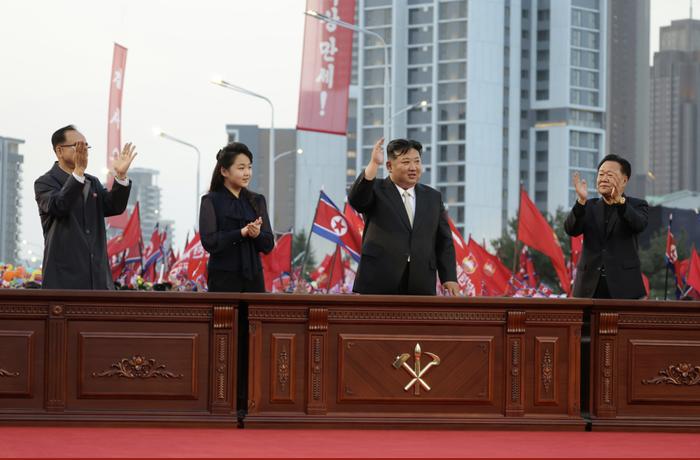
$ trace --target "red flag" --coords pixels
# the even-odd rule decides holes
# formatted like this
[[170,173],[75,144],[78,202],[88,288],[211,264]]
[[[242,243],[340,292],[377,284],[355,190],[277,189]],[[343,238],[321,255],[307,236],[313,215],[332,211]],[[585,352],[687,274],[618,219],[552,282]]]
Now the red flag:
[[122,234],[115,237],[108,242],[107,247],[108,256],[110,257],[118,254],[138,244],[141,238],[141,227],[140,220],[139,203],[137,202],[133,210],[128,223]]
[[344,268],[340,249],[340,245],[336,245],[335,253],[326,255],[320,265],[310,276],[315,281],[318,290],[324,290],[327,292],[343,281],[344,277]]
[[317,281],[329,270],[332,261],[333,255],[327,254],[322,261],[315,270],[309,273],[310,280]]
[[[480,275],[477,271],[477,265],[473,260],[469,258],[469,251],[466,243],[450,217],[448,215],[448,223],[450,227],[455,252],[457,281],[460,287],[460,291],[467,296],[473,296],[480,295],[481,291],[481,279]],[[439,288],[436,292],[440,292]]]
[[[124,47],[115,43],[114,45],[112,71],[110,75],[110,93],[109,98],[108,121],[107,159],[106,166],[110,172],[112,168],[112,162],[119,154],[121,149],[122,101],[123,88],[127,49]],[[110,174],[107,184],[111,185],[113,179]]]
[[[297,129],[345,135],[347,130],[347,108],[352,59],[352,45],[353,31],[333,23],[326,22],[310,17],[306,17],[304,43],[298,114]],[[306,10],[314,10],[331,18],[338,19],[348,23],[354,23],[355,7],[355,0],[307,0]]]
[[646,294],[647,298],[649,296],[650,292],[650,286],[649,281],[647,276],[642,273],[642,279]]
[[115,216],[111,216],[107,218],[107,225],[112,228],[119,229],[125,229],[128,223],[129,219],[128,212],[125,210],[123,213]]
[[679,298],[684,290],[683,287],[683,278],[681,274],[681,263],[678,258],[674,235],[671,230],[672,218],[672,213],[669,217],[669,223],[667,231],[667,238],[665,254],[666,265],[668,266],[673,274],[676,281],[676,297]]
[[583,248],[583,234],[575,237],[571,237],[570,240],[571,251],[570,258],[570,277],[572,280],[575,279],[576,271],[582,252]]
[[465,271],[469,274],[476,289],[477,295],[498,296],[507,295],[511,288],[510,283],[512,275],[510,271],[505,267],[498,257],[489,253],[480,245],[470,237],[467,247],[468,250],[467,261],[465,265]]
[[263,268],[265,284],[265,288],[267,292],[272,292],[273,281],[281,276],[285,273],[290,274],[291,270],[292,240],[293,238],[292,233],[285,233],[278,238],[272,251],[268,254],[262,254],[261,259]]
[[688,271],[686,278],[687,284],[691,287],[697,292],[700,292],[700,257],[693,246],[691,253],[690,261]]
[[520,253],[519,264],[518,279],[523,282],[528,286],[535,289],[539,284],[533,261],[528,251],[528,247],[524,245]]
[[172,267],[169,274],[169,278],[176,278],[180,276],[186,275],[188,279],[197,281],[197,277],[204,277],[206,282],[206,267],[209,256],[202,246],[199,232],[196,232],[191,241],[189,241],[182,255]]
[[361,238],[357,233],[350,230],[350,226],[346,217],[325,193],[321,191],[312,228],[312,232],[336,244],[340,245],[359,263],[360,257],[362,243]]
[[347,201],[344,207],[343,213],[345,216],[349,225],[351,231],[356,232],[359,236],[360,241],[361,241],[365,226],[364,221],[361,215],[356,211],[352,207]]
[[536,250],[541,252],[549,257],[559,278],[562,289],[565,293],[569,294],[571,290],[569,275],[563,253],[557,237],[555,233],[535,205],[530,199],[525,190],[521,188],[520,207],[518,221],[518,240]]
[[166,231],[160,232],[159,229],[159,224],[156,224],[149,243],[143,251],[144,267],[144,271],[143,278],[147,281],[155,282],[156,266],[158,261],[164,258],[163,251],[163,245],[167,237]]

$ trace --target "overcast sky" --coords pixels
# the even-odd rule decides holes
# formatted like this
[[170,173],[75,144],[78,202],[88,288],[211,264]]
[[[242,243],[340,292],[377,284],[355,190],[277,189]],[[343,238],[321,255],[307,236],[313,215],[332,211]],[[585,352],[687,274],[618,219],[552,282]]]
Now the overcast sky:
[[[116,0],[108,1],[72,0],[0,0],[0,135],[26,140],[19,150],[24,156],[22,199],[22,238],[28,241],[27,248],[39,253],[44,243],[33,193],[33,181],[50,168],[54,159],[49,135],[64,124],[75,123],[93,146],[88,172],[100,176],[105,161],[107,109],[113,42],[117,42],[128,48],[123,103],[122,142],[135,142],[139,154],[133,166],[160,169],[159,184],[162,188],[162,217],[176,221],[176,245],[183,245],[186,232],[195,225],[194,171],[197,164],[192,150],[153,136],[152,128],[155,124],[164,131],[198,146],[202,153],[202,188],[207,185],[218,149],[226,142],[225,123],[269,125],[269,110],[265,102],[210,84],[212,74],[271,98],[275,105],[276,127],[295,127],[296,121],[303,34],[305,0]],[[658,27],[688,16],[689,0],[652,0],[651,35],[652,54],[658,47]]]

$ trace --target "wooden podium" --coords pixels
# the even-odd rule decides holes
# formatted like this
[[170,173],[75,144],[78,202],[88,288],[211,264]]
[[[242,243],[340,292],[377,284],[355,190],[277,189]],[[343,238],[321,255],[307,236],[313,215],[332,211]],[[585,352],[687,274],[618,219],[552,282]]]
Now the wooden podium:
[[[246,427],[368,427],[516,429],[597,430],[643,429],[700,430],[700,303],[571,299],[463,298],[400,296],[231,294],[215,293],[0,290],[0,423],[108,423],[195,424],[212,423],[236,426],[238,411],[245,412],[245,398],[236,406],[237,382],[248,382]],[[249,337],[237,336],[238,324],[247,311]],[[238,366],[237,352],[248,358],[248,367]]]
[[249,406],[245,426],[297,426],[310,425],[450,427],[584,429],[585,422],[579,413],[580,345],[583,303],[575,301],[553,303],[546,301],[498,298],[468,299],[428,297],[344,296],[269,296],[242,296],[248,307],[250,325],[249,360]]

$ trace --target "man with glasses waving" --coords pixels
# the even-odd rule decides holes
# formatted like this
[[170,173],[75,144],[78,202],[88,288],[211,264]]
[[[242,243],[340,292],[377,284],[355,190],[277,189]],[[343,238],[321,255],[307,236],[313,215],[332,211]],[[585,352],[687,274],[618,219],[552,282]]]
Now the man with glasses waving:
[[45,239],[43,263],[43,289],[114,289],[106,247],[105,217],[121,214],[126,209],[131,187],[127,172],[136,155],[134,146],[127,142],[120,154],[113,162],[114,183],[111,190],[106,190],[97,177],[85,173],[88,163],[88,145],[84,136],[72,124],[55,131],[51,140],[57,160],[49,171],[35,181],[35,197],[37,201]]

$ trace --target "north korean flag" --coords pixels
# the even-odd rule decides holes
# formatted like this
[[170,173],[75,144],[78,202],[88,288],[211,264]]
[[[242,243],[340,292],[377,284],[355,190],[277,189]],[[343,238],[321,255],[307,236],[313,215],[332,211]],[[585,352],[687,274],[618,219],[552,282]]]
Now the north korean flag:
[[358,262],[360,261],[361,245],[361,237],[357,232],[351,231],[351,227],[346,217],[325,193],[321,190],[314,221],[312,227],[312,232],[332,242],[341,246]]

